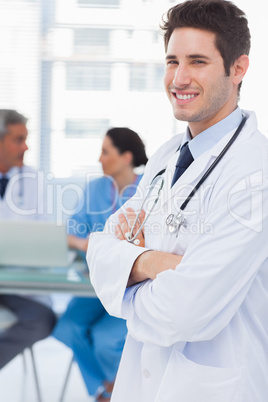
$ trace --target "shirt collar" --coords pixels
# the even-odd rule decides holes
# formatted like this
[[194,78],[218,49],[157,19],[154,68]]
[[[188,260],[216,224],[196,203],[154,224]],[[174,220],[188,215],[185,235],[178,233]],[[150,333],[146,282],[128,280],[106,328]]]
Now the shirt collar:
[[241,122],[243,117],[241,110],[238,106],[234,111],[225,118],[214,125],[205,130],[192,139],[190,132],[189,127],[187,127],[186,132],[183,137],[181,145],[182,146],[187,142],[189,142],[189,148],[194,159],[195,159],[218,143],[224,136],[237,128]]
[[15,166],[13,167],[8,171],[4,174],[1,172],[0,173],[0,180],[3,177],[8,177],[6,178],[10,179],[18,173],[20,173],[22,170],[22,168]]

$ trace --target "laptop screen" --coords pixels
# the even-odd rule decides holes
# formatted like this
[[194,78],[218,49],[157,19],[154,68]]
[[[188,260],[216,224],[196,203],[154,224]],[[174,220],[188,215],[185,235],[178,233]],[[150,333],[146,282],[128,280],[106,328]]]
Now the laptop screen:
[[5,266],[15,265],[33,267],[52,267],[67,266],[69,262],[68,257],[67,234],[64,226],[58,226],[53,222],[31,221],[0,221],[0,265]]

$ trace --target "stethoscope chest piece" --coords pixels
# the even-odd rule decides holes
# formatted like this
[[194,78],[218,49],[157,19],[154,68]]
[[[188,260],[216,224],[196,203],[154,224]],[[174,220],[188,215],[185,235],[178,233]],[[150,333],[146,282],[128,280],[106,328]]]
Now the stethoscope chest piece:
[[166,225],[169,225],[167,226],[171,225],[172,221],[173,223],[174,218],[174,214],[170,214],[166,219]]
[[180,228],[185,222],[185,220],[182,211],[178,211],[180,212],[176,216],[173,214],[168,215],[167,219],[166,217],[166,224],[168,227],[169,232],[172,233],[178,232]]

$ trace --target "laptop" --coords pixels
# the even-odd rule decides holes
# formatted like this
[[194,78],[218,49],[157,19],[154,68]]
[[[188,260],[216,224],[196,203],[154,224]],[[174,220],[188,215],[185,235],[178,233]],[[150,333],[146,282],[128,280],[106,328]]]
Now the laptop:
[[65,267],[71,264],[74,260],[76,255],[75,251],[68,250],[66,228],[63,226],[58,226],[53,222],[31,221],[0,221],[0,265],[5,266],[49,267]]

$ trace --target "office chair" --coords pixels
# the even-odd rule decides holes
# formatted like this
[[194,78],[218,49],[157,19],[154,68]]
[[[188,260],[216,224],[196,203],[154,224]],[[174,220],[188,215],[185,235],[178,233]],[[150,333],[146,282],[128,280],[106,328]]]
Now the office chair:
[[73,364],[75,361],[74,356],[72,356],[71,360],[68,367],[66,375],[63,386],[59,400],[59,402],[63,402],[64,401],[64,397],[66,392],[66,390],[70,375]]
[[[3,332],[17,322],[17,318],[16,316],[12,311],[1,305],[0,306],[0,333]],[[42,402],[41,394],[40,389],[39,383],[36,366],[35,359],[32,347],[29,347],[30,355],[32,363],[33,370],[34,376],[34,380],[37,394],[37,398],[38,402]],[[26,375],[27,371],[26,359],[25,354],[26,348],[22,353],[23,364],[24,368],[24,375]]]

